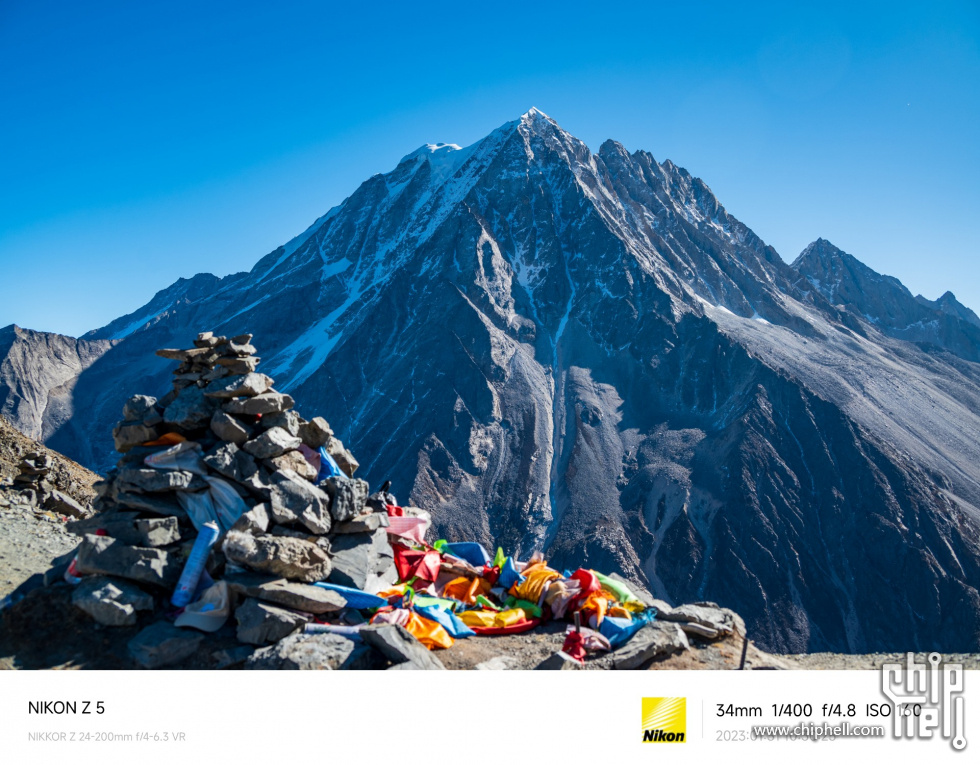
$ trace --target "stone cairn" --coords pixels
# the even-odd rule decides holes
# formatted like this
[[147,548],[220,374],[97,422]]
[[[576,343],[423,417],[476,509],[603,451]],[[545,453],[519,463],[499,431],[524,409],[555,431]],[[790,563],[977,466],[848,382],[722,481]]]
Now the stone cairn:
[[13,480],[11,490],[15,497],[7,498],[0,498],[5,505],[11,505],[15,499],[18,504],[35,511],[45,510],[58,515],[76,518],[84,518],[92,514],[91,508],[86,507],[67,494],[59,490],[48,478],[54,467],[52,457],[44,452],[30,452],[20,459],[18,467],[19,473]]
[[[241,513],[211,550],[206,569],[209,579],[226,585],[239,647],[220,651],[219,664],[233,665],[247,658],[250,668],[319,666],[364,668],[411,661],[423,667],[439,663],[404,630],[366,628],[366,639],[353,641],[336,634],[303,634],[304,626],[314,620],[353,625],[364,621],[340,592],[311,584],[325,582],[373,592],[396,582],[397,574],[386,530],[389,521],[384,507],[395,500],[384,492],[370,496],[367,482],[352,477],[359,464],[322,417],[305,420],[293,410],[293,398],[274,389],[272,378],[255,371],[259,362],[249,334],[229,339],[202,332],[189,350],[158,350],[157,355],[180,362],[174,373],[173,390],[160,400],[138,394],[127,401],[112,435],[122,458],[97,489],[96,516],[70,523],[69,530],[83,537],[70,571],[82,579],[73,592],[73,603],[105,626],[147,625],[128,643],[131,656],[144,667],[155,668],[179,662],[201,651],[207,635],[195,629],[175,627],[170,599],[198,532],[187,509],[212,489],[211,478],[230,486]],[[146,459],[177,447],[196,461],[196,470],[165,469]],[[317,484],[319,451],[323,447],[343,473]],[[215,636],[228,635],[233,627],[226,626]]]

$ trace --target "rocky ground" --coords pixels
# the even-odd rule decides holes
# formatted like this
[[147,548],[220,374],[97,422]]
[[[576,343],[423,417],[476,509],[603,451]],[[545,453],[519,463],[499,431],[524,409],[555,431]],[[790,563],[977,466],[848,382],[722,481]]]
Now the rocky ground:
[[43,580],[43,574],[50,569],[56,559],[77,547],[79,538],[66,532],[64,518],[49,511],[16,502],[5,504],[14,493],[0,490],[0,584],[0,600],[17,592],[22,592],[33,584],[40,585]]
[[99,480],[99,476],[59,453],[24,435],[14,428],[4,417],[0,416],[0,485],[9,484],[19,473],[18,465],[21,459],[32,453],[40,453],[48,455],[53,463],[48,479],[59,489],[83,504],[90,504],[95,496],[94,483]]
[[[887,653],[857,654],[814,653],[810,654],[778,655],[777,659],[791,663],[793,669],[846,670],[879,670],[885,663],[896,663],[905,664],[907,660],[907,653]],[[960,664],[966,669],[980,669],[980,653],[942,653],[943,664]],[[926,663],[929,653],[918,652],[914,654],[916,663]]]
[[[127,626],[103,626],[71,602],[75,589],[63,579],[64,568],[80,539],[65,529],[70,516],[48,509],[52,492],[62,492],[87,508],[94,494],[96,475],[18,433],[0,419],[0,669],[139,669],[130,649],[131,641],[155,622],[148,613]],[[739,617],[726,609],[713,609],[711,615],[689,605],[671,611],[665,603],[660,618],[614,654],[590,653],[583,669],[752,669],[878,669],[885,662],[905,662],[905,654],[844,655],[828,653],[772,656],[743,641],[744,625]],[[550,622],[524,634],[458,640],[451,648],[431,654],[447,669],[508,670],[532,669],[557,655],[565,639],[565,622]],[[233,622],[206,638],[190,631],[201,647],[186,658],[167,665],[177,669],[235,669],[259,664],[258,668],[286,667],[313,644],[324,666],[335,660],[339,637],[294,635],[273,650],[243,644]],[[980,654],[948,654],[944,660],[980,669]],[[704,625],[720,618],[727,623],[723,634],[703,640]],[[375,641],[391,640],[396,629],[388,625],[376,634]],[[363,650],[365,669],[372,654],[377,662],[377,651]],[[425,663],[429,653],[424,651],[416,660]],[[26,464],[32,472],[28,477],[22,473]],[[297,650],[288,655],[290,641]],[[917,661],[925,661],[925,654],[917,654]],[[264,652],[264,665],[256,659]]]
[[[126,669],[139,668],[127,653],[127,642],[139,631],[139,627],[103,628],[70,604],[72,588],[66,583],[32,592],[0,614],[0,669]],[[32,580],[39,585],[54,561],[78,545],[78,537],[65,532],[64,520],[50,513],[18,505],[0,507],[0,598],[8,595]],[[478,637],[459,641],[450,649],[436,654],[448,669],[530,669],[561,648],[565,624],[552,622],[526,634],[497,637]],[[853,655],[826,653],[773,655],[759,650],[750,642],[745,665],[749,669],[773,669],[874,670],[889,662],[905,662],[905,654],[881,654]],[[648,663],[647,669],[700,669],[737,670],[741,657],[741,637],[733,636],[713,643],[690,638],[691,650]],[[214,637],[213,651],[186,661],[173,668],[198,669],[240,668],[250,651],[241,652],[233,624]],[[980,654],[944,654],[945,661],[962,664],[968,669],[980,669]],[[589,656],[586,669],[605,669],[601,657]],[[0,490],[0,503],[10,494]],[[916,661],[924,661],[926,654],[916,654]]]
[[0,602],[9,596],[19,597],[42,583],[43,573],[51,568],[55,560],[77,546],[78,538],[65,531],[65,522],[71,517],[64,513],[38,505],[38,490],[25,484],[14,486],[14,480],[19,474],[22,461],[32,455],[39,455],[46,464],[44,476],[38,476],[38,483],[43,479],[51,488],[68,496],[83,507],[89,506],[95,495],[93,487],[99,476],[17,431],[4,418],[0,416]]
[[[128,655],[127,644],[141,629],[141,625],[130,627],[101,627],[71,604],[72,588],[66,583],[34,591],[0,615],[0,669],[138,669],[139,665]],[[553,622],[521,635],[469,638],[435,654],[447,669],[508,670],[532,669],[561,648],[564,640],[565,623]],[[691,649],[667,658],[641,662],[641,669],[738,669],[741,656],[741,638],[733,636],[711,643],[690,639]],[[254,650],[249,647],[243,648],[237,639],[234,624],[230,624],[208,639],[210,649],[169,667],[176,669],[240,669]],[[796,669],[791,657],[773,657],[749,645],[746,669]],[[610,669],[604,656],[589,654],[585,669]]]

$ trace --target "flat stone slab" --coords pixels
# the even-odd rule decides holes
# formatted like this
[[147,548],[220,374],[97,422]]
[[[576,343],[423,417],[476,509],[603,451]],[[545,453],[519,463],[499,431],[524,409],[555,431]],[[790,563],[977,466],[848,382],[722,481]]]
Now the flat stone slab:
[[340,635],[325,633],[308,635],[302,634],[287,637],[275,645],[255,651],[245,663],[244,668],[250,670],[320,670],[375,669],[382,665],[381,655],[364,643],[356,643]]
[[216,359],[216,364],[224,367],[229,370],[232,374],[242,375],[254,372],[260,360],[258,357],[252,356],[239,357],[237,356],[223,356]]
[[132,547],[110,537],[87,534],[79,547],[76,566],[78,571],[83,574],[99,574],[116,576],[148,584],[169,587],[175,585],[182,571],[182,562],[168,556],[166,551],[150,548]]
[[310,620],[308,616],[267,604],[253,598],[248,598],[236,609],[235,614],[238,625],[236,636],[240,642],[255,645],[265,645],[277,642],[299,629]]
[[229,531],[222,549],[230,561],[257,571],[273,574],[283,578],[307,583],[325,580],[332,571],[331,561],[327,553],[316,544],[298,538],[275,536],[270,534],[255,536],[241,532]]
[[[329,581],[340,585],[364,589],[371,583],[378,583],[378,578],[385,579],[391,578],[393,566],[393,552],[384,530],[380,528],[376,531],[360,534],[338,535],[332,539],[331,560],[333,568]],[[393,574],[397,578],[397,570]],[[386,584],[394,584],[392,580]]]
[[[658,619],[671,622],[686,622],[702,626],[717,633],[717,636],[726,636],[732,634],[736,627],[736,614],[728,609],[723,609],[714,604],[699,603],[697,604],[686,604],[675,607],[668,613],[659,615]],[[741,633],[744,634],[744,626]]]
[[403,627],[391,624],[363,626],[358,633],[365,644],[373,647],[395,665],[408,663],[420,669],[433,670],[445,670],[444,664]]
[[372,532],[382,528],[388,528],[390,524],[386,513],[380,513],[374,512],[361,515],[343,523],[336,524],[332,529],[333,532],[339,534],[351,534]]
[[175,349],[160,349],[155,352],[157,356],[168,359],[185,362],[206,356],[210,353],[210,348],[196,348],[187,350]]
[[88,576],[72,591],[72,604],[104,626],[132,626],[137,624],[137,611],[151,611],[154,607],[154,599],[134,584],[123,580],[100,576]]
[[244,396],[257,396],[269,390],[273,383],[273,379],[264,374],[255,372],[250,372],[244,375],[228,378],[221,378],[210,383],[204,390],[204,396],[221,399],[231,399]]
[[623,646],[606,657],[615,669],[620,670],[636,669],[649,661],[688,649],[689,643],[686,636],[677,624],[666,622],[654,622],[644,627]]
[[79,503],[70,496],[57,490],[51,490],[44,503],[44,508],[58,514],[76,518],[85,518],[92,512]]
[[184,490],[189,491],[196,491],[208,488],[208,484],[199,476],[188,471],[178,470],[158,470],[150,468],[128,468],[120,471],[117,480],[120,490],[154,493],[160,493]]
[[291,396],[278,392],[271,391],[249,398],[230,400],[221,407],[229,414],[262,415],[285,411],[292,408],[295,403]]
[[160,621],[145,628],[129,641],[128,648],[130,655],[142,666],[147,669],[158,669],[181,661],[195,654],[205,637],[202,633],[192,630],[184,630],[176,627],[168,622]]
[[116,451],[126,453],[134,447],[159,438],[159,432],[156,428],[146,425],[142,422],[134,422],[120,421],[113,429],[112,434]]
[[224,579],[231,589],[247,597],[255,598],[262,601],[315,614],[320,614],[337,611],[346,607],[346,600],[340,593],[311,585],[291,582],[289,580],[248,572],[226,575]]
[[245,443],[242,448],[258,459],[271,459],[282,455],[299,447],[302,442],[299,437],[291,435],[288,431],[280,427],[272,427],[255,438]]
[[107,535],[125,544],[144,547],[163,547],[180,541],[178,521],[176,517],[152,518],[139,518],[138,512],[102,513],[84,520],[71,522],[66,525],[66,530],[77,535],[93,534],[99,529],[103,529]]
[[116,505],[121,508],[128,508],[165,517],[170,516],[178,518],[187,518],[186,512],[173,495],[153,495],[122,491],[116,495]]

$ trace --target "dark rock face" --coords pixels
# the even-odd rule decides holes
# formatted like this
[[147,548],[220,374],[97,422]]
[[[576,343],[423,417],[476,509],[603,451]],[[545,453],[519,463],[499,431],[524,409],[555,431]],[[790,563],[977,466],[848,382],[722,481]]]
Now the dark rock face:
[[[607,141],[596,154],[534,110],[467,149],[428,146],[406,157],[391,174],[375,176],[293,241],[265,257],[248,273],[178,281],[141,309],[85,337],[106,350],[70,382],[73,417],[45,424],[48,444],[96,468],[115,462],[108,436],[127,391],[166,392],[169,366],[151,353],[207,326],[224,336],[252,331],[263,338],[263,367],[305,412],[323,413],[336,435],[315,434],[332,454],[346,442],[365,463],[356,475],[375,485],[390,478],[399,496],[432,512],[435,535],[501,545],[521,556],[542,548],[553,565],[579,564],[624,574],[670,602],[717,600],[744,615],[750,636],[769,650],[980,650],[980,372],[974,314],[946,296],[930,306],[825,243],[815,242],[792,267],[724,209],[704,183],[676,165]],[[287,407],[279,393],[221,404],[225,411],[271,416]],[[357,576],[380,575],[380,562],[353,561]],[[206,429],[214,414],[208,399],[192,413]],[[936,320],[939,330],[908,328]]]
[[[950,291],[934,302],[919,296],[914,297],[898,279],[876,273],[851,255],[843,252],[826,240],[818,239],[806,248],[791,266],[816,290],[833,304],[870,323],[885,334],[904,340],[938,346],[971,361],[980,361],[980,320],[973,311],[959,303]],[[802,289],[808,284],[799,282]]]

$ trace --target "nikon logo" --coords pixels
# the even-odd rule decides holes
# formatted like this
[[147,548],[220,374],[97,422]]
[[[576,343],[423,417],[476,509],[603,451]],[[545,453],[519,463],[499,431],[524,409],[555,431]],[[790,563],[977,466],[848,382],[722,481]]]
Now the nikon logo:
[[684,742],[686,737],[686,698],[642,698],[642,715],[643,743],[677,743]]

